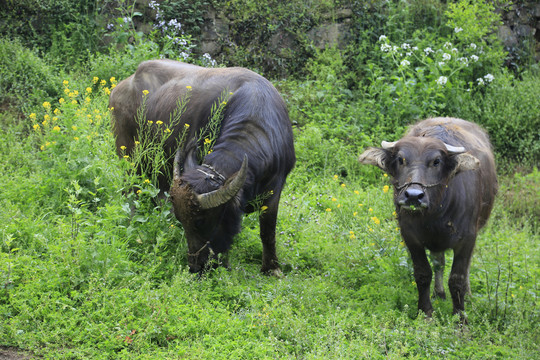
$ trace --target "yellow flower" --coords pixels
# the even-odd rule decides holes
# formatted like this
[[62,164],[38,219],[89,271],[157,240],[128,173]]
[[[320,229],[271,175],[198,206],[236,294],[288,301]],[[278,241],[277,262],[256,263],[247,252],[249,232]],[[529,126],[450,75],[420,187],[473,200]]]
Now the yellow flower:
[[222,105],[226,105],[227,103],[228,102],[224,101],[223,100]]
[[124,155],[123,158],[128,159],[129,159],[129,155]]
[[58,126],[54,126],[52,130],[58,132],[60,131],[60,127]]
[[345,187],[347,186],[343,183],[342,182],[341,187]]
[[166,133],[171,133],[171,130],[168,128],[164,130]]
[[85,89],[88,94],[91,94],[92,92],[92,88],[90,87],[88,87]]
[[137,192],[137,194],[141,194],[139,193],[143,192],[139,189]]
[[149,91],[150,90],[144,90],[142,91],[143,95],[146,95],[144,96],[148,95]]
[[160,120],[159,120],[155,122],[157,123],[156,124],[159,126],[163,124],[164,123]]
[[53,122],[56,122],[58,119],[58,117],[54,117],[52,118]]
[[380,220],[376,217],[371,217],[371,219],[374,223],[378,225],[380,224]]
[[111,93],[109,88],[104,88],[104,93],[105,91],[106,95],[110,95],[110,93]]
[[36,114],[35,113],[31,113],[29,116],[29,118],[33,120],[36,119]]
[[149,179],[145,179],[144,182],[144,183],[149,184],[150,182],[150,180]]
[[387,177],[389,176],[385,173],[384,172],[383,177]]
[[88,104],[89,103],[91,102],[91,98],[90,97],[86,97],[85,100]]
[[151,125],[153,124],[153,121],[152,120],[148,120],[148,124]]
[[135,141],[135,145],[139,145],[141,143],[139,141]]
[[328,212],[331,212],[332,211],[331,208],[326,208],[327,213]]
[[353,212],[353,216],[356,217],[358,213],[357,212]]
[[359,191],[357,190],[356,190],[353,192],[357,195],[359,195]]
[[46,120],[45,120],[41,123],[45,126],[49,125],[48,124],[48,121]]
[[45,149],[45,146],[42,145],[40,148],[42,151]]
[[73,100],[72,99],[71,104],[76,105],[77,104],[77,100]]
[[77,126],[73,125],[72,128],[75,132],[77,130]]
[[336,180],[338,179],[338,175],[337,174],[332,177]]
[[123,145],[119,148],[123,151],[125,151],[126,150],[126,146]]
[[67,88],[66,89],[65,87],[64,92],[67,96],[70,92],[71,91]]
[[211,154],[213,151],[214,150],[209,150],[207,154]]
[[63,83],[64,86],[68,86],[69,82],[68,80],[64,80]]
[[264,211],[268,209],[268,206],[262,206],[261,209],[261,211]]
[[396,211],[393,211],[392,215],[394,216],[398,216],[397,215]]
[[51,108],[51,104],[50,103],[46,101],[47,102],[45,102],[42,104],[45,109],[49,110]]
[[114,84],[118,82],[116,80],[115,77],[111,77],[110,80],[111,83]]
[[371,207],[367,210],[370,212],[374,211],[373,210]]
[[64,98],[60,98],[59,101],[60,104],[62,104],[66,101],[65,100]]
[[107,80],[101,80],[100,83],[101,86],[105,86],[107,82],[105,81]]
[[335,202],[336,201],[338,200],[334,197],[332,197],[331,201]]
[[383,188],[383,192],[386,193],[389,191],[389,186],[387,185],[386,184]]
[[361,207],[364,205],[361,203],[359,203],[358,206]]
[[56,115],[58,115],[62,112],[57,108],[54,108],[56,109],[52,112]]
[[94,76],[92,80],[93,84],[97,84],[97,83],[99,80],[99,78],[95,76]]
[[187,122],[185,125],[184,123],[184,126],[187,130],[190,126]]
[[186,85],[186,89],[191,90],[192,88],[192,87],[188,85],[187,87]]
[[211,142],[212,141],[208,138],[206,138],[204,142],[206,143],[204,144],[210,144]]
[[337,208],[340,208],[341,206],[341,204],[339,204],[338,203]]
[[37,130],[41,129],[40,128],[39,124],[34,124],[33,127],[33,129],[37,131]]

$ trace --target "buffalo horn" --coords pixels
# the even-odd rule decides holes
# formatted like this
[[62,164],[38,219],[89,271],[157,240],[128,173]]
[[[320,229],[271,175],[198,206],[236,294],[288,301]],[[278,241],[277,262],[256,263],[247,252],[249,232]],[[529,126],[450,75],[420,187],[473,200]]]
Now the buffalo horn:
[[240,169],[234,177],[227,184],[220,188],[214,191],[208,193],[197,195],[197,199],[201,208],[206,209],[214,208],[223,204],[227,202],[234,197],[243,186],[245,182],[247,175],[247,165],[248,161],[247,156],[245,154],[242,165]]
[[179,147],[177,151],[174,159],[173,172],[173,176],[174,180],[180,180],[180,172],[181,152],[181,148]]
[[381,144],[382,148],[386,150],[390,150],[396,145],[397,141],[393,142],[382,141]]
[[457,154],[465,152],[465,148],[463,147],[457,147],[444,143],[444,144],[446,147],[447,151],[451,154]]

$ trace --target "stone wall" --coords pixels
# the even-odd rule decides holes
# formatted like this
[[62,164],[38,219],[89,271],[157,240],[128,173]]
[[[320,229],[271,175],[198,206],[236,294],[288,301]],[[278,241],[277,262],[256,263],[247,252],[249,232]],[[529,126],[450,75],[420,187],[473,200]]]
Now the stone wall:
[[[536,0],[529,0],[525,1],[515,1],[516,4],[499,10],[504,24],[498,28],[498,35],[504,44],[507,51],[514,56],[519,52],[533,51],[537,62],[540,61],[540,2]],[[348,44],[351,38],[351,24],[354,20],[353,13],[350,9],[339,9],[331,16],[327,16],[323,23],[309,30],[306,35],[318,49],[333,45],[343,48]],[[215,57],[219,56],[223,49],[223,45],[230,41],[230,26],[234,19],[230,19],[226,15],[211,8],[206,15],[201,44],[202,51]],[[273,50],[276,54],[280,54],[295,44],[295,39],[291,38],[291,34],[278,31],[270,40],[268,47]]]

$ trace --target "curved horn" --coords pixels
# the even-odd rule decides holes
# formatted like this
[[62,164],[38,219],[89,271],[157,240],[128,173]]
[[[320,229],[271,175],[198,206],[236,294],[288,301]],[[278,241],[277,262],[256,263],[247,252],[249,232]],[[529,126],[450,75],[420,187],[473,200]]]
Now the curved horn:
[[214,191],[208,193],[197,195],[197,199],[202,209],[207,209],[214,208],[223,204],[227,202],[234,197],[243,186],[245,182],[247,175],[247,166],[248,162],[247,155],[245,155],[243,161],[242,165],[240,169],[237,173],[227,184],[220,188]]
[[396,145],[397,141],[393,142],[382,141],[381,144],[382,148],[386,150],[390,150]]
[[464,152],[467,150],[463,147],[457,147],[444,143],[445,146],[447,150],[450,154],[459,154]]
[[174,159],[173,172],[173,178],[176,182],[176,180],[180,180],[180,174],[181,176],[180,169],[180,164],[182,156],[181,155],[181,148],[179,147],[177,151]]

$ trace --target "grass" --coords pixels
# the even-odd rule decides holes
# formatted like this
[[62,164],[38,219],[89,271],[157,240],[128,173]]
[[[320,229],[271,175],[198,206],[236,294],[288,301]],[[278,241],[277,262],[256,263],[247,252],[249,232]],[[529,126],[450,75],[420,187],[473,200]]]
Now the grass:
[[[436,300],[433,320],[416,315],[416,294],[411,261],[401,240],[393,212],[391,191],[386,191],[389,181],[380,172],[336,172],[338,165],[311,159],[322,151],[303,132],[295,132],[300,162],[290,176],[282,198],[278,226],[278,254],[285,276],[280,279],[259,274],[262,252],[256,215],[247,215],[230,254],[231,270],[219,268],[199,278],[187,272],[186,247],[183,231],[167,206],[155,207],[156,186],[148,179],[125,175],[131,166],[129,158],[116,158],[107,109],[107,91],[115,82],[72,81],[63,85],[66,101],[43,106],[20,119],[8,113],[2,113],[0,180],[3,186],[0,196],[0,345],[19,348],[31,354],[56,359],[120,358],[141,359],[327,358],[354,359],[361,358],[534,359],[538,354],[540,344],[538,282],[540,267],[538,219],[530,214],[537,210],[520,206],[522,194],[534,197],[540,184],[538,171],[515,178],[501,178],[502,189],[488,226],[480,234],[471,270],[472,295],[466,305],[469,324],[462,327],[451,313],[451,301]],[[344,164],[354,164],[357,155],[350,152],[332,154]],[[319,164],[315,172],[308,164]]]

